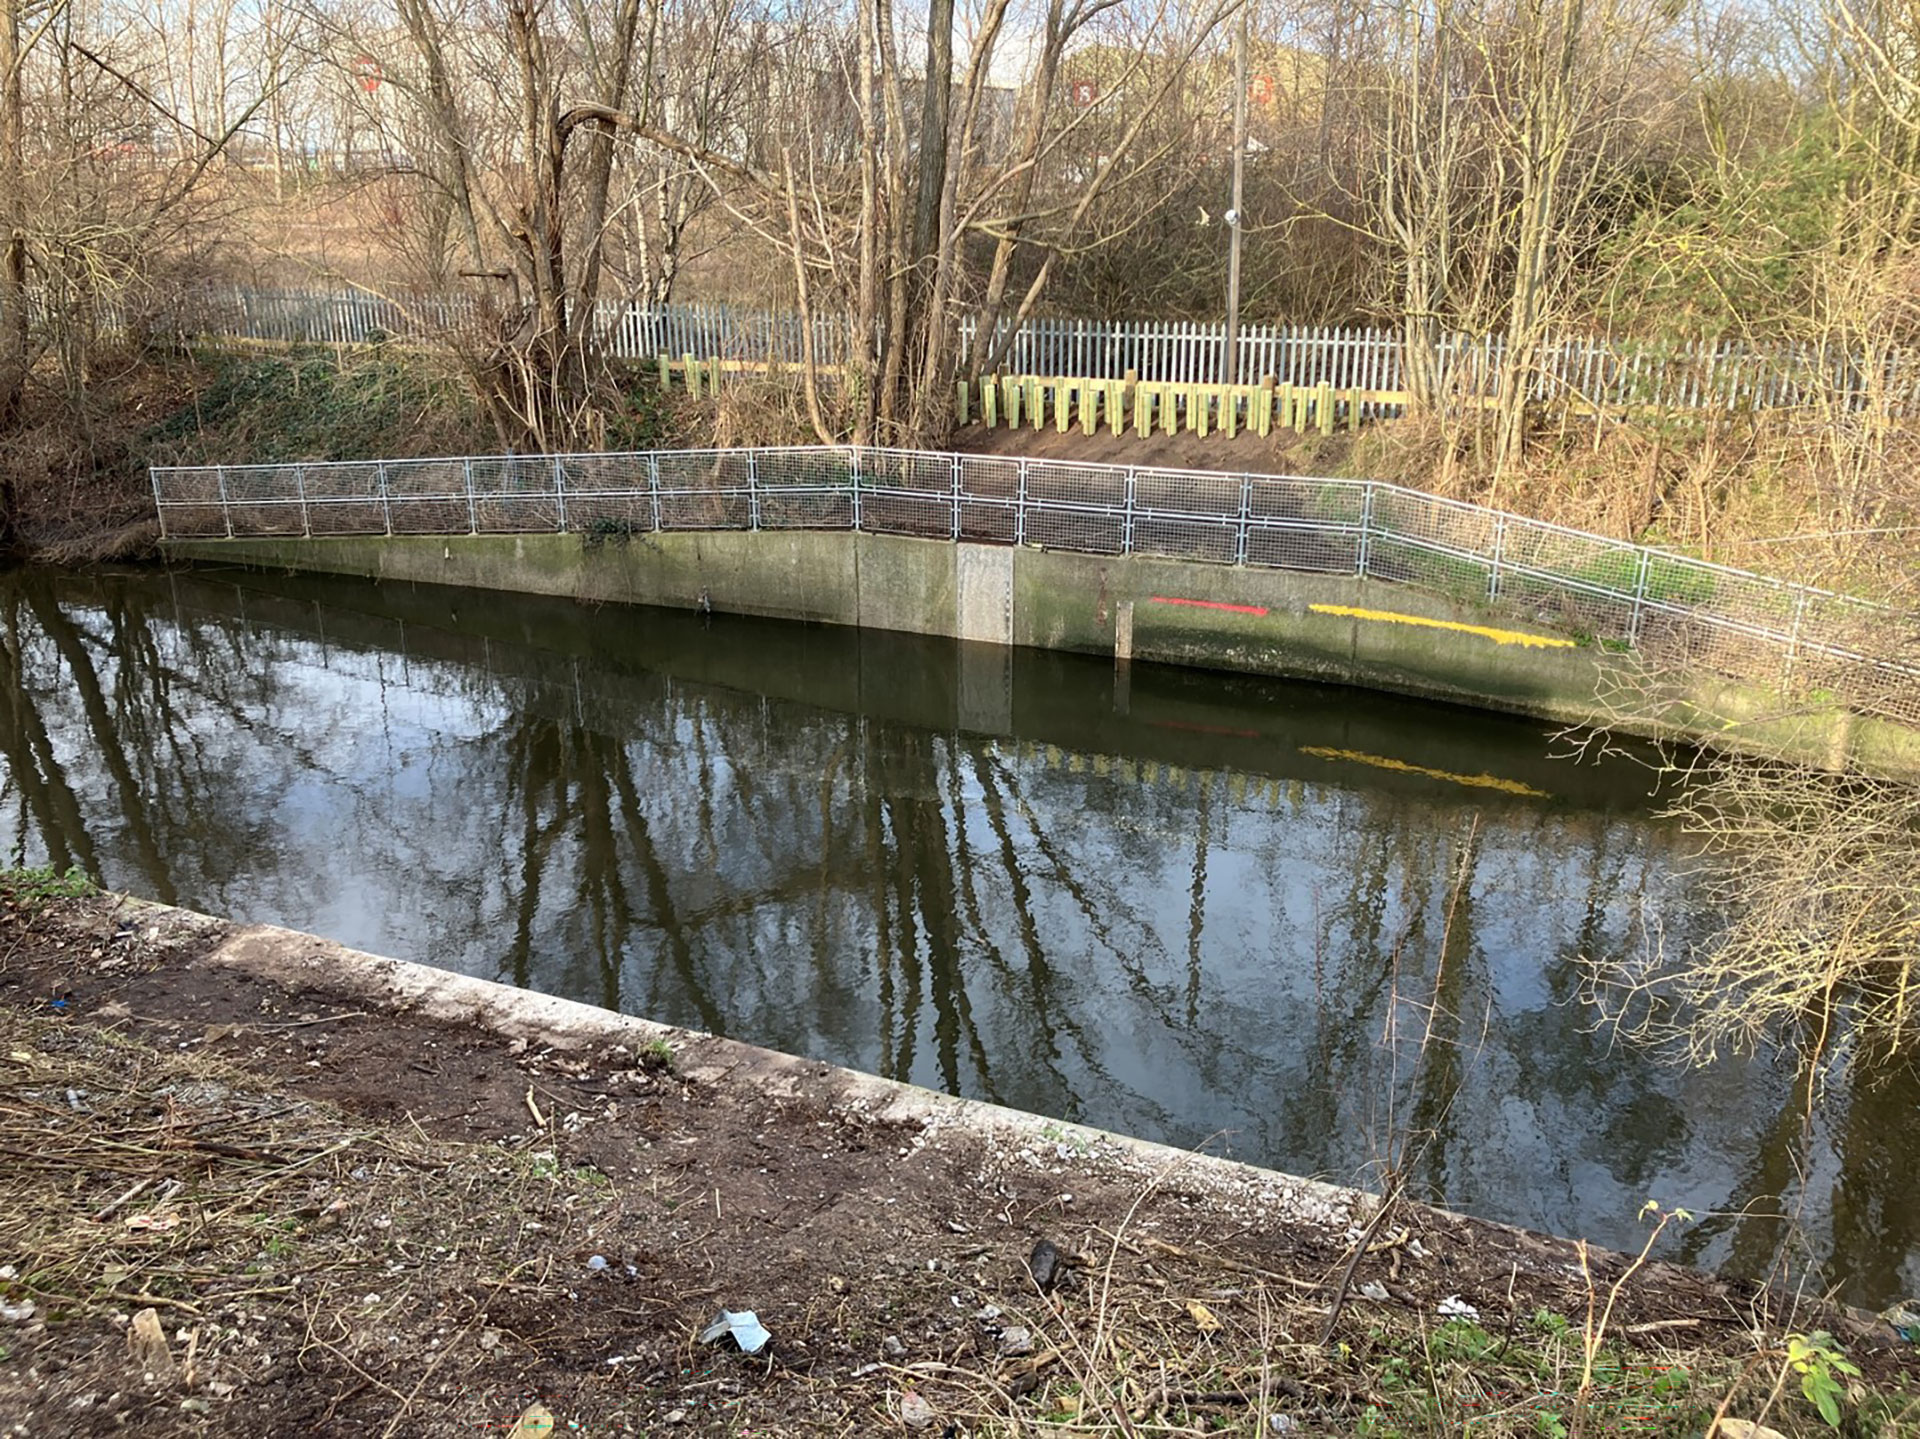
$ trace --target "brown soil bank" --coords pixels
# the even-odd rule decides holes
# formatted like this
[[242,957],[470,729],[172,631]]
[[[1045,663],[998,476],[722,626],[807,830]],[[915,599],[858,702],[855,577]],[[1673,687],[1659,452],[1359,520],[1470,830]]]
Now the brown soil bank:
[[140,352],[102,356],[85,394],[66,393],[36,374],[19,424],[0,432],[0,536],[16,557],[63,563],[143,557],[157,534],[148,467],[155,464],[399,456],[493,448],[465,393],[444,367],[419,355],[365,347],[351,351]]
[[[1887,1327],[1813,1309],[1781,1314],[1766,1294],[1406,1204],[1387,1209],[1342,1190],[1094,1134],[517,991],[352,953],[324,941],[111,899],[15,900],[0,920],[0,1423],[21,1434],[463,1435],[481,1432],[625,1434],[1348,1434],[1702,1433],[1720,1407],[1790,1432],[1826,1432],[1786,1361],[1781,1326],[1830,1329],[1863,1378],[1832,1371],[1853,1432],[1899,1432],[1920,1367]],[[757,1355],[698,1336],[720,1308],[755,1310],[773,1338]]]
[[[1539,434],[1522,469],[1497,481],[1474,457],[1472,438],[1420,420],[1372,424],[1353,434],[1122,435],[966,426],[950,439],[954,449],[1151,466],[1344,476],[1388,480],[1623,539],[1662,545],[1721,562],[1910,606],[1920,594],[1913,539],[1920,516],[1920,432],[1897,424],[1865,451],[1814,412],[1781,411],[1562,429]],[[144,555],[153,537],[147,466],[494,453],[500,446],[449,358],[400,347],[369,345],[288,350],[267,346],[181,353],[150,350],[100,356],[85,394],[66,393],[46,374],[36,375],[22,424],[0,434],[0,533],[18,554],[64,564]],[[792,388],[737,383],[718,402],[658,391],[644,366],[606,419],[605,449],[814,442]]]

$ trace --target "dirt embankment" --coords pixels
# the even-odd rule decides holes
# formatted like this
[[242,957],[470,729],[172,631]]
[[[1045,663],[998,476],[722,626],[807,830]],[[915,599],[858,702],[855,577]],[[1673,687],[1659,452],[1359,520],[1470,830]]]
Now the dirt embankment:
[[[1767,573],[1908,604],[1916,592],[1912,521],[1920,502],[1912,477],[1920,433],[1892,432],[1878,453],[1837,471],[1814,418],[1785,411],[1671,425],[1627,424],[1542,435],[1519,471],[1496,478],[1476,456],[1474,439],[1419,420],[1369,424],[1357,433],[1153,434],[963,427],[949,441],[959,451],[1153,467],[1384,479],[1617,538],[1642,540]],[[0,534],[20,556],[62,563],[136,557],[151,548],[154,530],[147,471],[149,464],[261,462],[491,453],[501,448],[450,360],[403,347],[365,346],[285,352],[271,347],[102,358],[87,393],[77,398],[38,376],[22,423],[0,435]],[[605,449],[814,442],[793,388],[738,381],[714,402],[659,392],[644,369],[607,405]]]
[[315,350],[294,354],[264,350],[103,356],[84,396],[62,392],[43,374],[29,387],[23,419],[0,435],[0,478],[4,478],[7,538],[16,558],[73,564],[142,557],[157,537],[148,469],[153,464],[239,463],[456,453],[495,448],[463,390],[445,366],[409,352]]
[[[551,1415],[563,1432],[757,1434],[1248,1433],[1561,1433],[1584,1416],[1591,1432],[1698,1433],[1731,1388],[1734,1414],[1760,1409],[1779,1369],[1763,1296],[1692,1273],[1596,1254],[1586,1268],[1572,1245],[1402,1205],[1370,1225],[1368,1202],[1240,1169],[1043,1128],[699,1036],[609,1042],[616,1016],[564,1036],[499,1019],[519,1002],[463,982],[452,998],[391,1000],[405,987],[331,946],[105,898],[0,908],[0,1425],[23,1434],[463,1435]],[[1916,1377],[1911,1352],[1841,1316],[1799,1315],[1798,1327],[1826,1324],[1867,1371],[1866,1413],[1883,1417]],[[700,1334],[722,1309],[755,1311],[773,1338],[757,1355]],[[1790,1433],[1819,1425],[1792,1390],[1768,1415]]]

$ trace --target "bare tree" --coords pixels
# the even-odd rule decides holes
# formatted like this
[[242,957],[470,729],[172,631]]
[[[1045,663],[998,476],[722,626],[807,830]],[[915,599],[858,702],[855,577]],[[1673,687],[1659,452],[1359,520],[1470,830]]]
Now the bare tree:
[[[28,369],[29,323],[27,304],[23,14],[26,0],[0,0],[0,231],[0,370],[0,430],[18,421]],[[12,515],[11,497],[0,492],[0,518]]]

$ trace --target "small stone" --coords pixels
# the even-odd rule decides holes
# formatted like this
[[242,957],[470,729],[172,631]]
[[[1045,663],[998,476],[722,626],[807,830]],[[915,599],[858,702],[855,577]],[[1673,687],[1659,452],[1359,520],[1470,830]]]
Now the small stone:
[[929,1427],[936,1416],[933,1406],[917,1393],[909,1392],[902,1396],[900,1403],[900,1418],[910,1428],[920,1429]]
[[1058,1282],[1064,1257],[1061,1251],[1050,1241],[1042,1239],[1034,1247],[1028,1259],[1029,1269],[1035,1284],[1042,1293],[1050,1292]]
[[603,1255],[594,1254],[587,1261],[586,1267],[591,1271],[604,1271],[608,1266],[608,1261]]
[[669,1425],[680,1425],[686,1421],[686,1410],[677,1408],[668,1412],[663,1421]]
[[1358,1292],[1361,1297],[1376,1302],[1384,1302],[1388,1300],[1389,1294],[1385,1286],[1377,1281],[1365,1281],[1359,1287]]
[[885,1354],[890,1358],[902,1358],[908,1353],[907,1348],[897,1335],[889,1334],[884,1337],[881,1348]]
[[1025,1356],[1034,1352],[1034,1343],[1031,1333],[1027,1328],[1018,1326],[1009,1326],[1000,1333],[998,1344],[1000,1355],[1007,1357]]

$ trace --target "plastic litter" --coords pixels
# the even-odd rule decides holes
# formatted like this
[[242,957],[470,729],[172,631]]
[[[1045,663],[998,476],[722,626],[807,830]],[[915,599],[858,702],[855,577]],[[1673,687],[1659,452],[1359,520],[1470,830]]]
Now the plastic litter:
[[935,1417],[935,1411],[932,1405],[917,1393],[909,1391],[902,1396],[900,1403],[900,1418],[910,1428],[925,1428],[931,1425]]
[[715,1343],[731,1334],[742,1353],[757,1354],[770,1342],[772,1335],[761,1323],[754,1311],[730,1311],[722,1309],[716,1319],[705,1328],[699,1336],[702,1343]]
[[586,1261],[586,1267],[591,1271],[599,1272],[608,1269],[608,1260],[600,1254],[594,1254]]
[[1909,1343],[1920,1343],[1920,1301],[1910,1299],[1899,1302],[1880,1312],[1879,1317],[1890,1326],[1901,1339]]
[[546,1439],[554,1433],[556,1426],[555,1416],[543,1405],[536,1401],[521,1414],[508,1433],[507,1439]]
[[1480,1316],[1476,1307],[1464,1301],[1457,1295],[1451,1295],[1442,1300],[1437,1307],[1436,1313],[1442,1318],[1459,1318],[1477,1322]]

